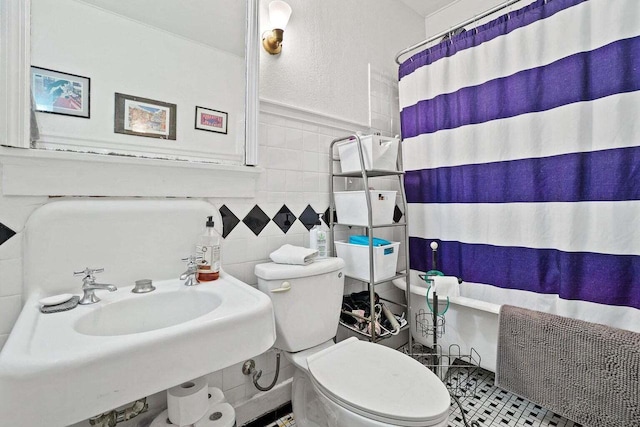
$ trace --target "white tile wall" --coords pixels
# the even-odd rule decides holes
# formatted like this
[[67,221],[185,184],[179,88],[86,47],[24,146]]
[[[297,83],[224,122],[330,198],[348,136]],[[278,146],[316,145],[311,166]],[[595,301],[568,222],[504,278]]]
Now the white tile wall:
[[[256,203],[257,203],[271,219],[284,204],[298,217],[309,203],[316,212],[322,213],[329,207],[329,146],[333,139],[350,134],[364,129],[346,129],[340,125],[315,124],[307,118],[303,120],[269,113],[261,113],[259,135],[264,138],[260,142],[261,153],[265,153],[265,157],[258,159],[261,166],[265,167],[264,186],[261,192],[261,200],[215,199],[211,200],[218,206],[225,205],[241,220]],[[225,269],[250,284],[256,284],[257,280],[253,274],[253,268],[258,263],[267,261],[269,253],[286,243],[297,245],[308,245],[308,230],[297,220],[287,233],[283,233],[275,223],[270,222],[257,238],[241,221],[224,242],[223,251],[223,264]],[[344,183],[336,180],[335,184],[337,189],[344,189]]]
[[372,130],[386,136],[394,136],[400,134],[400,122],[398,86],[397,78],[369,64],[369,119]]
[[[15,295],[20,295],[22,291],[22,257],[15,257],[17,258],[4,259],[0,259],[0,283],[2,284],[0,287],[0,297],[5,297]],[[18,235],[18,239],[22,236]]]

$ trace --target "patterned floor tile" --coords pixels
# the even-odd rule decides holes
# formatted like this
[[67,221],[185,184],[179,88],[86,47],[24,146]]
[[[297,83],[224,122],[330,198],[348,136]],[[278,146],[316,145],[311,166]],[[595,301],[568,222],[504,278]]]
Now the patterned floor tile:
[[293,414],[288,414],[265,427],[292,427],[296,426],[295,420],[294,419]]
[[[494,374],[486,370],[478,369],[466,382],[473,384],[474,390],[459,398],[468,424],[475,420],[482,427],[582,427],[581,425],[558,415],[520,397],[495,386]],[[459,406],[452,401],[448,427],[466,427]],[[296,425],[292,413],[265,427],[290,427]],[[449,378],[456,374],[450,373]]]

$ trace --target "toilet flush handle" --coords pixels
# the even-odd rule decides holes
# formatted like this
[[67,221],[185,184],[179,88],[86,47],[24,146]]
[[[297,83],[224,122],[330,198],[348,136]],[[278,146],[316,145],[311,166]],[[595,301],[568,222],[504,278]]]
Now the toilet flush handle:
[[291,284],[287,281],[286,281],[282,283],[280,288],[276,288],[269,291],[272,293],[277,293],[286,292],[290,290],[291,288]]

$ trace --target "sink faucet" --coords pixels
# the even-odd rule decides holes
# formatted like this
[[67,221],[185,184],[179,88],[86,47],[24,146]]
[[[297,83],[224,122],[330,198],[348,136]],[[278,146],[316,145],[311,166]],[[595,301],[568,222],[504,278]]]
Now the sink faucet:
[[187,269],[184,273],[180,275],[180,280],[185,280],[184,285],[187,286],[193,286],[198,284],[198,283],[195,277],[197,270],[196,258],[193,254],[188,257],[181,260],[187,262]]
[[113,285],[96,283],[94,274],[103,272],[105,268],[91,269],[87,267],[82,271],[74,272],[74,276],[83,276],[83,281],[82,288],[83,294],[78,303],[84,305],[93,304],[98,302],[101,300],[94,294],[95,290],[108,290],[111,292],[117,291],[117,287]]

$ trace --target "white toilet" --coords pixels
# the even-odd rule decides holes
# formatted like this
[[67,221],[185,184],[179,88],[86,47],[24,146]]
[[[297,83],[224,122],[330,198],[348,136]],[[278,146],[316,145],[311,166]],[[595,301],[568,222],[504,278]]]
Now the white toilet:
[[446,388],[436,375],[414,359],[393,349],[353,338],[335,344],[333,340],[337,330],[343,293],[344,279],[342,272],[344,261],[339,258],[329,258],[316,261],[308,266],[267,263],[255,266],[259,289],[272,299],[275,316],[277,336],[274,346],[283,351],[285,355],[297,368],[293,379],[292,402],[296,425],[303,427],[355,427],[386,426],[447,427],[450,397]]

